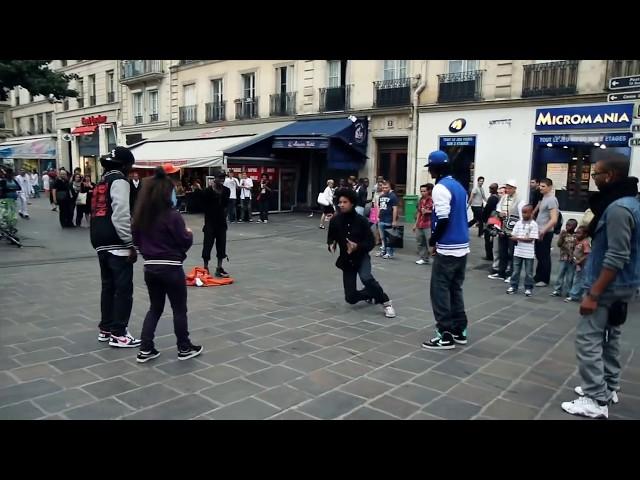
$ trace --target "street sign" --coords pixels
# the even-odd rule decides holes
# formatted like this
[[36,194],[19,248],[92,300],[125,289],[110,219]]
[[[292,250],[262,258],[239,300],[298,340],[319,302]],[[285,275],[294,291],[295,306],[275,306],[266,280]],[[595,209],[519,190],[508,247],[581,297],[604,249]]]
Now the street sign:
[[640,100],[640,91],[635,91],[633,92],[626,92],[614,93],[608,94],[607,98],[608,102],[629,101]]
[[634,88],[640,87],[640,75],[636,75],[632,76],[620,77],[611,78],[609,81],[609,90],[625,89]]
[[629,145],[630,147],[635,146],[640,146],[640,138],[630,138],[629,141]]
[[631,127],[632,132],[640,132],[640,124],[635,124],[637,125],[632,125],[632,129]]
[[635,118],[640,118],[640,103],[636,103],[636,107]]

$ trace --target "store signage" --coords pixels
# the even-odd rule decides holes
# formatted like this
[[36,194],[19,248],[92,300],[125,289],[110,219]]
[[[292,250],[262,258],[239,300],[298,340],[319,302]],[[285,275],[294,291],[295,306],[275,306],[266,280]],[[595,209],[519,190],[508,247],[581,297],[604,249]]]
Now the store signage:
[[449,131],[452,133],[457,133],[463,130],[466,125],[466,120],[462,118],[459,118],[452,121],[449,126]]
[[566,146],[574,144],[603,144],[609,146],[626,146],[629,138],[633,135],[629,133],[622,133],[618,134],[571,135],[534,135],[534,144],[539,145]]
[[640,132],[640,124],[635,124],[637,125],[632,125],[632,132]]
[[80,120],[83,126],[89,126],[102,124],[107,122],[107,116],[101,115],[96,115],[98,116],[84,117]]
[[605,129],[616,128],[628,129],[631,124],[631,119],[633,115],[633,104],[629,104],[597,105],[582,107],[542,108],[536,110],[535,130],[559,130],[582,129]]
[[629,141],[628,145],[631,147],[634,146],[640,146],[640,138],[630,138]]
[[611,78],[609,81],[609,89],[614,90],[618,89],[622,89],[635,88],[640,87],[640,75],[635,75],[633,76],[619,77]]
[[440,148],[446,147],[467,146],[476,146],[476,136],[447,136],[445,137],[440,137]]
[[273,142],[272,148],[290,148],[313,149],[323,149],[328,148],[329,143],[328,139],[320,138],[322,139],[275,139]]
[[354,123],[354,137],[355,143],[360,144],[361,144],[365,143],[366,139],[367,132],[366,131],[366,127],[363,121],[358,121]]
[[607,100],[610,102],[625,101],[632,101],[640,99],[640,91],[636,91],[632,92],[622,92],[618,93],[608,94]]

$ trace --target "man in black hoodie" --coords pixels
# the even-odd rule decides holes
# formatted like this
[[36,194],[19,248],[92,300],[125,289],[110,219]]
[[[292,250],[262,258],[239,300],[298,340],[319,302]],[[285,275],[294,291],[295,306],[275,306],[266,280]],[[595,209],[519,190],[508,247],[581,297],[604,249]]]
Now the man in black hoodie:
[[204,239],[202,255],[205,269],[209,270],[208,266],[211,256],[211,252],[215,242],[217,261],[217,267],[214,275],[219,278],[225,278],[230,276],[222,267],[222,262],[224,258],[228,258],[226,253],[227,211],[230,195],[230,189],[224,186],[226,176],[224,172],[220,172],[215,177],[213,184],[208,186],[204,191],[203,198],[205,221],[203,229],[204,235]]
[[[336,246],[340,246],[340,253],[335,265],[343,271],[343,283],[346,303],[353,304],[363,300],[372,303],[383,304],[385,316],[391,318],[396,316],[392,303],[380,285],[371,274],[371,263],[369,253],[374,248],[374,239],[367,219],[363,216],[356,213],[357,193],[351,189],[345,189],[337,191],[338,203],[340,213],[332,218],[329,225],[327,241],[329,252],[335,253]],[[357,291],[357,277],[358,275],[365,288]]]

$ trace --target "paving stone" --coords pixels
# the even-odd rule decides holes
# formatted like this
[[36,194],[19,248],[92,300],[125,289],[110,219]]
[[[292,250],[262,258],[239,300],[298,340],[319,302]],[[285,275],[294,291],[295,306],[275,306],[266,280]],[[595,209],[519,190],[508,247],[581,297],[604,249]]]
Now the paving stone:
[[279,347],[280,350],[299,356],[308,354],[319,350],[323,347],[303,340],[299,340]]
[[17,377],[22,382],[24,382],[41,378],[49,379],[53,377],[59,373],[59,372],[48,364],[37,364],[32,366],[24,367],[12,370],[11,373]]
[[423,409],[426,413],[434,415],[444,419],[457,420],[465,420],[470,419],[480,411],[481,406],[464,401],[445,395],[431,403]]
[[305,392],[311,395],[320,395],[341,385],[348,382],[349,378],[324,369],[317,370],[300,379],[294,381],[290,383],[292,387]]
[[397,358],[380,352],[374,351],[368,351],[352,358],[352,361],[377,368],[383,366],[387,365],[394,361]]
[[95,374],[104,379],[125,375],[129,373],[133,373],[140,370],[140,367],[127,360],[120,360],[111,362],[87,368],[91,373]]
[[397,369],[407,371],[416,374],[423,373],[435,364],[435,362],[429,361],[414,357],[406,357],[392,363],[390,366]]
[[23,402],[8,406],[2,407],[0,409],[0,420],[32,420],[44,417],[44,413],[29,401],[23,401]]
[[[244,344],[239,344],[233,346],[211,351],[206,351],[199,356],[195,360],[201,363],[211,365],[217,365],[229,362],[255,353],[259,351]],[[190,364],[193,360],[186,362],[177,362],[183,364]],[[187,373],[186,371],[182,371],[179,373]]]
[[460,379],[452,377],[446,374],[435,372],[437,371],[430,371],[413,379],[412,382],[425,387],[442,392],[446,392],[454,386],[460,383]]
[[319,335],[315,335],[308,338],[307,337],[307,341],[314,344],[322,346],[332,346],[344,342],[345,338],[341,337],[331,334],[321,334]]
[[277,349],[272,349],[253,355],[252,358],[268,363],[273,365],[280,364],[288,360],[295,358],[294,356],[290,354]]
[[208,364],[198,360],[199,357],[190,359],[185,361],[174,360],[161,364],[153,365],[154,368],[168,375],[173,376],[196,372],[208,368]]
[[143,387],[117,396],[116,398],[136,410],[145,408],[167,401],[180,395],[177,392],[161,384],[154,384],[149,386]]
[[189,394],[168,401],[162,404],[151,407],[125,417],[128,420],[180,420],[193,419],[218,407],[218,404],[197,394]]
[[7,405],[34,398],[61,390],[61,388],[51,381],[43,379],[39,379],[28,382],[17,384],[0,389],[0,406]]
[[367,377],[387,383],[393,385],[398,385],[407,381],[412,378],[415,374],[400,370],[399,370],[389,366],[384,366],[386,367],[379,368],[366,374]]
[[65,412],[65,416],[72,420],[107,420],[116,419],[125,416],[133,410],[112,398],[107,398],[93,403],[75,408]]
[[292,328],[273,335],[271,336],[274,338],[285,341],[287,343],[297,342],[298,341],[315,335],[315,332],[308,330],[300,328]]
[[256,420],[265,419],[274,415],[281,410],[255,398],[248,398],[246,399],[220,408],[210,413],[209,416],[217,420]]
[[414,384],[409,383],[400,386],[389,392],[389,395],[404,400],[420,405],[425,405],[442,394],[441,392]]
[[212,386],[211,383],[193,374],[189,374],[185,375],[179,376],[163,382],[161,383],[183,394],[188,394],[195,393],[201,390]]
[[339,362],[347,359],[351,359],[355,357],[353,353],[339,346],[335,346],[322,349],[318,351],[314,352],[314,356],[319,357],[331,362]]
[[317,370],[326,366],[331,365],[331,362],[315,356],[313,354],[309,354],[286,361],[283,365],[303,373],[309,373],[315,370]]
[[69,354],[59,347],[53,347],[42,350],[39,350],[14,356],[13,359],[21,365],[31,365],[39,363],[48,362],[59,359],[64,358],[69,356]]
[[140,386],[146,386],[154,383],[166,381],[172,377],[163,372],[153,369],[152,365],[153,361],[142,365],[142,369],[122,376],[123,378]]
[[256,338],[252,335],[250,335],[245,332],[230,332],[219,336],[223,339],[235,343],[242,343]]
[[320,420],[317,418],[312,416],[296,410],[289,410],[282,413],[269,418],[271,420]]
[[302,376],[303,374],[295,370],[283,366],[277,365],[245,377],[248,380],[268,388],[274,387],[291,381]]
[[263,369],[267,368],[272,364],[249,357],[245,357],[240,359],[229,362],[228,365],[238,369],[245,373],[249,374],[254,373]]
[[416,329],[409,327],[401,325],[396,324],[385,328],[381,331],[390,333],[396,336],[404,336],[416,332]]
[[374,350],[378,352],[396,357],[401,357],[414,352],[419,348],[418,346],[408,345],[401,342],[395,341],[382,345]]
[[121,377],[116,377],[94,383],[81,387],[96,398],[101,399],[116,395],[138,388],[138,386],[129,381],[128,381]]
[[518,420],[529,420],[534,418],[538,413],[540,409],[501,399],[497,399],[484,410],[483,414],[497,419]]
[[327,369],[334,372],[351,378],[360,377],[373,370],[373,367],[365,365],[360,364],[349,360],[345,360],[336,364],[330,365]]
[[419,410],[419,406],[410,403],[387,395],[381,397],[370,403],[370,406],[388,413],[391,415],[401,419],[406,419],[414,413]]
[[95,402],[94,396],[93,397],[82,390],[77,388],[65,390],[35,399],[34,402],[43,410],[48,413],[55,413],[89,403]]
[[571,377],[576,370],[576,366],[565,365],[556,363],[549,360],[543,360],[535,365],[531,370],[524,375],[522,379],[544,385],[556,389],[563,385],[569,377]]
[[76,355],[64,359],[51,362],[51,365],[62,372],[84,368],[100,364],[101,364],[105,361],[91,353],[88,354]]
[[499,394],[498,392],[486,389],[465,383],[460,383],[447,392],[447,395],[454,398],[483,406],[495,399]]
[[244,332],[251,335],[255,337],[263,337],[275,334],[286,330],[286,328],[282,326],[271,323],[267,323],[255,327],[247,328]]
[[433,371],[462,379],[463,379],[471,375],[478,370],[479,366],[460,361],[456,359],[452,359],[441,363],[433,367]]
[[513,363],[530,366],[534,364],[541,359],[540,353],[520,348],[512,348],[500,356],[499,359]]
[[249,382],[243,379],[235,379],[201,391],[199,394],[214,401],[219,404],[225,405],[252,396],[265,390],[265,388]]
[[334,391],[322,396],[316,398],[305,404],[298,409],[304,413],[308,413],[316,417],[323,419],[335,419],[347,413],[364,403],[364,399],[338,391]]
[[357,409],[350,414],[343,418],[346,420],[397,420],[397,418],[389,415],[377,410],[365,406]]
[[377,347],[379,344],[375,342],[362,339],[362,338],[351,339],[340,344],[340,347],[345,349],[353,353],[362,353]]
[[481,369],[481,372],[511,380],[515,380],[530,367],[528,366],[506,362],[502,360],[495,360]]
[[0,388],[1,388],[17,384],[18,382],[11,376],[6,372],[0,372]]
[[425,421],[444,420],[443,418],[423,412],[417,412],[408,419],[411,420],[420,420]]
[[71,343],[63,337],[52,337],[26,343],[17,344],[16,346],[21,350],[26,353],[50,348],[53,347],[62,347],[66,346]]
[[306,401],[312,398],[311,395],[286,385],[281,385],[258,394],[256,397],[264,401],[281,409],[286,409]]
[[365,378],[359,378],[341,386],[339,390],[361,397],[368,399],[376,397],[393,388],[393,386],[377,381]]

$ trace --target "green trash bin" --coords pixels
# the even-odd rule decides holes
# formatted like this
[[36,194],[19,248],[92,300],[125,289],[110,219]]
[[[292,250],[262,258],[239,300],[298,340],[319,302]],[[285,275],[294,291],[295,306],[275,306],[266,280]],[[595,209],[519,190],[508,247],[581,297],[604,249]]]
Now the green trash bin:
[[419,197],[416,195],[406,195],[403,197],[404,203],[404,219],[405,223],[411,223],[415,222],[417,210],[417,206]]

